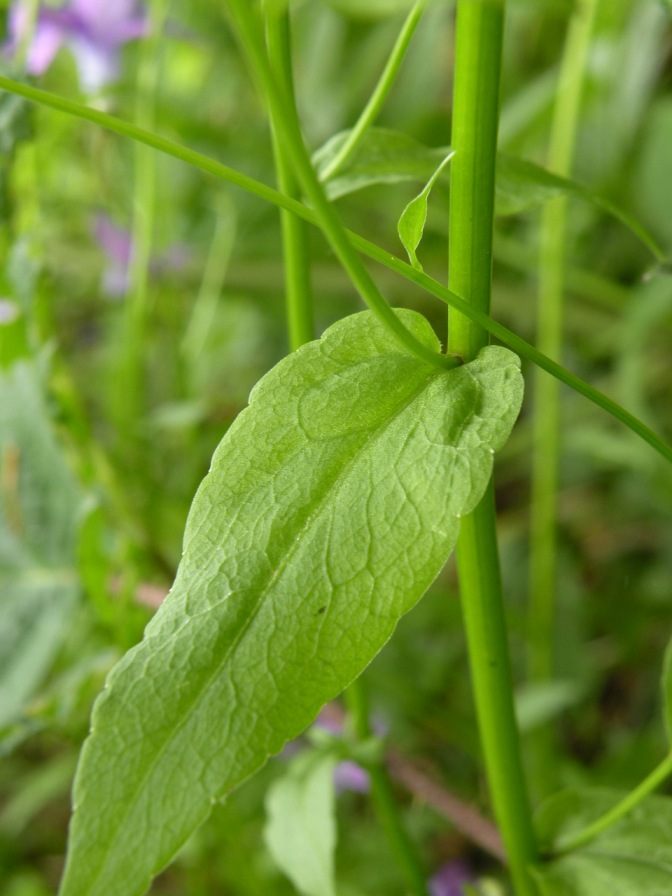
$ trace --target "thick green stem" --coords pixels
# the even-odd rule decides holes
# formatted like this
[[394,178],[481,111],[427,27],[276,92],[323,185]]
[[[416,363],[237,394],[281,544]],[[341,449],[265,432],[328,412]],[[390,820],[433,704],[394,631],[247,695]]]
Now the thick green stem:
[[[314,338],[313,304],[311,287],[307,232],[305,222],[290,212],[282,209],[281,214],[287,319],[289,344],[292,351]],[[288,97],[294,105],[294,84],[291,61],[289,13],[269,10],[266,21],[266,29],[269,58],[278,78],[282,79]],[[276,116],[272,113],[272,130],[277,182],[281,192],[298,200],[301,196],[300,186],[294,174],[290,159],[279,136]]]
[[353,157],[360,145],[367,131],[373,124],[379,114],[396,78],[411,40],[426,4],[428,0],[417,0],[407,17],[379,80],[369,100],[356,123],[338,152],[320,173],[320,178],[323,182],[335,176]]
[[[525,340],[428,275],[355,233],[346,230],[347,238],[354,249],[391,270],[430,293],[501,341],[513,350],[590,401],[627,427],[656,451],[667,463],[672,463],[672,447],[664,441],[644,423],[597,389],[537,349]],[[318,228],[320,224],[314,211],[303,204],[246,175],[194,150],[100,111],[16,81],[0,76],[0,88],[24,97],[28,100],[95,124],[117,134],[139,142],[236,186],[265,201],[292,212]]]
[[[560,415],[558,382],[538,371],[534,377],[535,411],[533,422],[533,441],[528,628],[528,672],[531,680],[537,682],[550,680],[554,673],[553,634],[556,611],[557,544],[556,539]],[[571,171],[587,55],[598,0],[581,0],[576,5],[567,36],[557,89],[548,157],[548,167],[555,173],[566,177]],[[563,338],[563,302],[565,286],[565,262],[567,198],[558,196],[548,202],[543,210],[540,241],[537,345],[541,351],[555,359],[560,358]],[[554,788],[555,767],[552,728],[544,725],[531,739],[531,771],[536,792],[542,794]]]
[[[513,689],[499,568],[493,483],[476,509],[462,519],[457,552],[459,578],[475,701],[493,806],[505,846],[512,879],[518,896],[533,896],[535,891],[527,869],[537,858],[513,703]],[[459,0],[457,8],[452,144],[455,154],[451,169],[449,252],[449,284],[452,291],[464,296],[484,315],[490,311],[495,168],[504,5],[496,0]],[[450,309],[448,350],[471,360],[488,341],[488,333],[470,319]]]

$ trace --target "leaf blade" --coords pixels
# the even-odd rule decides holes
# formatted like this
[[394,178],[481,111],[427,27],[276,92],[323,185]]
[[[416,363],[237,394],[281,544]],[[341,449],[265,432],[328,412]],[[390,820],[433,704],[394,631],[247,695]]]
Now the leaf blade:
[[[209,812],[211,806],[308,725],[321,707],[355,678],[390,637],[398,619],[419,599],[441,568],[456,541],[459,516],[477,503],[489,479],[493,451],[507,438],[523,397],[518,359],[505,349],[491,347],[471,365],[443,372],[406,353],[366,311],[333,325],[320,341],[310,343],[276,366],[253,390],[248,407],[229,430],[194,501],[187,526],[184,555],[172,592],[147,628],[144,640],[117,665],[94,709],[91,735],[85,745],[76,782],[70,856],[61,891],[64,896],[140,894]],[[399,312],[401,319],[429,347],[438,347],[427,321],[413,312]]]
[[[672,887],[672,799],[650,795],[622,819],[585,846],[550,862],[544,867],[533,871],[542,896],[629,896],[635,892],[640,896],[664,896]],[[594,789],[564,791],[551,799],[542,807],[538,822],[539,832],[543,843],[557,842],[586,827],[620,801],[625,794],[602,789]]]
[[334,852],[337,838],[335,812],[335,790],[333,774],[337,760],[335,755],[308,749],[293,759],[285,775],[274,783],[269,789],[266,799],[267,820],[264,831],[264,839],[276,862],[300,892],[306,896],[335,896]]

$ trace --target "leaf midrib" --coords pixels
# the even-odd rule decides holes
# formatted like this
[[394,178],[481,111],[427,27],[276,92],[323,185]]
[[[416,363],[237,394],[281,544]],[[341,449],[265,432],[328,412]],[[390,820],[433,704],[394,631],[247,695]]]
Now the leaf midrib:
[[[308,515],[291,540],[289,548],[272,574],[267,584],[260,592],[259,597],[242,627],[238,636],[197,693],[190,705],[188,710],[172,730],[171,736],[166,738],[162,747],[153,757],[142,776],[136,791],[140,788],[159,764],[164,754],[177,735],[193,716],[195,708],[205,699],[214,683],[220,676],[223,669],[229,662],[254,621],[268,593],[288,564],[302,540],[302,535],[322,513],[329,497],[337,491],[351,469],[367,447],[381,437],[403,411],[413,403],[439,375],[450,372],[442,369],[436,369],[423,373],[422,380],[410,395],[406,396],[379,425],[374,426],[357,451],[344,465],[326,488],[314,511]],[[117,844],[119,831],[123,829],[126,821],[136,803],[134,800],[122,814],[110,840],[110,846],[98,873],[92,880],[87,892],[91,892],[95,883],[100,879]],[[160,871],[159,867],[152,874],[150,878]]]

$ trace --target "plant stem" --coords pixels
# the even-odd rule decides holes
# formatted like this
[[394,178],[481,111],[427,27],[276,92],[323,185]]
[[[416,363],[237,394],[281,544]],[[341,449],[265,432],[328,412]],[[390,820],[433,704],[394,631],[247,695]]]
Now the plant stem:
[[267,58],[263,41],[259,33],[260,27],[253,10],[247,0],[230,0],[227,10],[242,49],[245,53],[251,70],[258,82],[268,103],[277,133],[292,164],[296,176],[315,211],[316,218],[334,252],[364,301],[380,320],[416,357],[433,366],[451,369],[459,363],[457,359],[447,357],[430,349],[414,337],[404,326],[385,300],[353,248],[336,212],[326,197],[308,155],[294,107],[282,83],[277,80]]
[[[402,823],[394,796],[390,777],[382,759],[367,765],[370,778],[372,798],[378,819],[387,837],[392,853],[403,875],[409,891],[416,896],[428,896],[427,883],[421,865],[410,840]],[[351,684],[345,693],[346,700],[356,736],[361,742],[370,739],[372,735],[369,718],[368,696],[361,676]]]
[[[305,222],[292,213],[282,209],[281,216],[288,335],[290,348],[293,351],[314,338],[313,304],[311,290],[307,232]],[[287,96],[296,110],[291,57],[289,13],[269,10],[266,20],[266,30],[269,58],[278,78],[282,80]],[[273,145],[278,186],[281,192],[297,200],[301,198],[300,186],[294,174],[292,166],[278,133],[276,115],[271,111]]]
[[[534,378],[535,408],[532,433],[533,443],[530,537],[529,599],[527,633],[529,678],[535,682],[549,681],[554,675],[553,631],[556,614],[557,535],[556,528],[559,457],[559,435],[560,415],[558,382],[537,371]],[[598,0],[579,0],[570,23],[558,81],[548,157],[548,167],[556,174],[567,176],[571,170],[587,56]],[[540,350],[556,360],[561,356],[563,333],[563,301],[565,285],[565,261],[567,198],[559,196],[546,203],[542,216],[540,242],[537,344]],[[530,738],[532,782],[539,796],[554,788],[557,764],[554,760],[553,728],[546,724]]]
[[369,100],[355,125],[349,132],[347,137],[337,153],[320,172],[320,180],[325,181],[333,177],[348,164],[358,149],[367,131],[373,124],[380,112],[396,78],[413,35],[426,5],[427,0],[417,0],[407,17],[379,80]]
[[[138,423],[144,409],[145,389],[144,374],[146,351],[146,335],[149,299],[149,270],[156,213],[156,156],[139,142],[135,147],[134,198],[131,250],[128,274],[128,293],[125,305],[125,316],[122,337],[119,341],[118,376],[114,378],[111,408],[120,436],[125,440],[137,433]],[[138,71],[135,120],[151,130],[155,127],[156,111],[156,97],[161,65],[159,49],[166,12],[166,0],[157,0],[151,7],[150,31],[143,43]]]
[[215,316],[218,300],[225,281],[236,232],[236,211],[233,203],[226,192],[217,196],[215,202],[215,227],[199,290],[179,349],[190,371],[193,367],[205,344]]
[[553,852],[554,857],[568,853],[585,845],[625,816],[664,782],[672,773],[672,753],[670,753],[641,783],[622,800],[598,819],[583,829],[561,841]]
[[[512,681],[499,568],[493,482],[475,510],[462,519],[457,551],[461,596],[477,715],[494,809],[506,850],[511,875],[517,896],[533,896],[535,890],[527,868],[538,859],[520,754],[520,746],[514,710]],[[451,168],[449,250],[449,281],[450,289],[467,298],[482,314],[490,313],[495,164],[499,105],[499,84],[504,16],[504,0],[459,0],[457,7],[452,144],[455,154]],[[450,309],[448,349],[470,361],[488,341],[487,332],[470,319]]]
[[[291,212],[283,211],[282,215],[289,340],[291,350],[295,350],[313,337],[312,303],[310,294],[307,246],[304,222]],[[428,896],[423,870],[403,826],[387,772],[381,760],[369,766],[372,799],[380,824],[388,839],[392,855],[397,862],[408,887],[415,896]],[[296,110],[291,66],[290,25],[287,12],[281,14],[269,10],[266,20],[266,33],[270,60],[275,69],[277,77],[282,79],[292,107]],[[361,740],[371,738],[368,699],[363,681],[360,677],[352,683],[346,692],[346,699],[350,708],[357,737]],[[283,193],[299,197],[299,188],[278,133],[277,110],[273,109],[271,116],[274,148],[279,185]]]
[[[667,463],[672,463],[672,448],[645,424],[603,393],[549,357],[512,331],[439,282],[361,236],[349,230],[345,234],[354,249],[424,289],[504,343],[516,352],[598,406],[650,445]],[[7,78],[0,76],[0,88],[26,98],[31,101],[95,124],[117,134],[137,141],[238,187],[265,201],[292,212],[315,226],[320,226],[315,212],[303,204],[246,175],[194,150],[100,111]]]

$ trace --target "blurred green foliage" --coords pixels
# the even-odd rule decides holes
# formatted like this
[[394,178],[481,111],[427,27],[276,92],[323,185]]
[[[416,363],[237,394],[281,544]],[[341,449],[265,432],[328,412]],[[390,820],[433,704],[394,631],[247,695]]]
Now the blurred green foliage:
[[[137,190],[134,148],[115,136],[3,94],[0,98],[0,417],[2,517],[0,532],[0,755],[0,879],[3,895],[46,896],[55,892],[62,865],[72,773],[94,697],[113,661],[140,637],[143,626],[173,578],[189,504],[215,449],[257,379],[287,351],[277,210],[165,157],[154,156],[155,204],[151,211],[152,255],[138,413],[130,426],[118,427],[119,363],[130,297],[105,291],[112,260],[95,237],[98,215],[131,233]],[[558,678],[549,694],[520,693],[521,718],[530,729],[550,715],[557,734],[559,778],[564,784],[629,788],[647,774],[666,749],[657,687],[672,616],[672,473],[652,451],[574,394],[563,394],[563,458],[560,501],[560,614],[557,622]],[[672,253],[670,150],[672,143],[670,13],[658,0],[616,0],[601,3],[583,108],[574,178],[641,220],[668,253]],[[571,199],[565,363],[672,440],[672,281],[628,230],[593,205]],[[367,673],[372,703],[399,749],[430,762],[438,782],[476,805],[485,805],[453,567],[449,566]],[[215,3],[172,4],[158,59],[157,131],[270,183],[274,175],[267,119]],[[409,2],[358,3],[308,0],[292,3],[298,99],[308,143],[313,150],[355,121],[385,62]],[[264,792],[284,764],[280,757],[218,807],[151,891],[157,894],[292,894],[293,890],[263,844]],[[537,163],[544,161],[557,66],[570,3],[510,2],[504,65],[500,149]],[[434,148],[450,144],[452,4],[430,3],[379,123]],[[522,679],[530,448],[529,413],[498,459],[498,496],[503,574],[508,599],[514,662]],[[539,209],[529,208],[496,221],[494,316],[533,342]],[[342,896],[400,894],[400,887],[365,797],[347,792],[338,798],[337,875]],[[376,185],[337,200],[347,225],[400,255],[395,222],[425,181]],[[423,845],[428,869],[460,856],[485,874],[497,866],[422,801],[403,800],[405,821]],[[312,233],[313,274],[318,331],[361,305],[319,234]],[[142,40],[124,47],[121,77],[94,102],[131,121],[135,114]],[[433,191],[421,250],[425,270],[445,279],[447,212],[444,184]],[[373,271],[389,302],[423,311],[445,341],[445,309],[386,270]],[[80,94],[74,62],[64,49],[39,84],[66,97]]]

